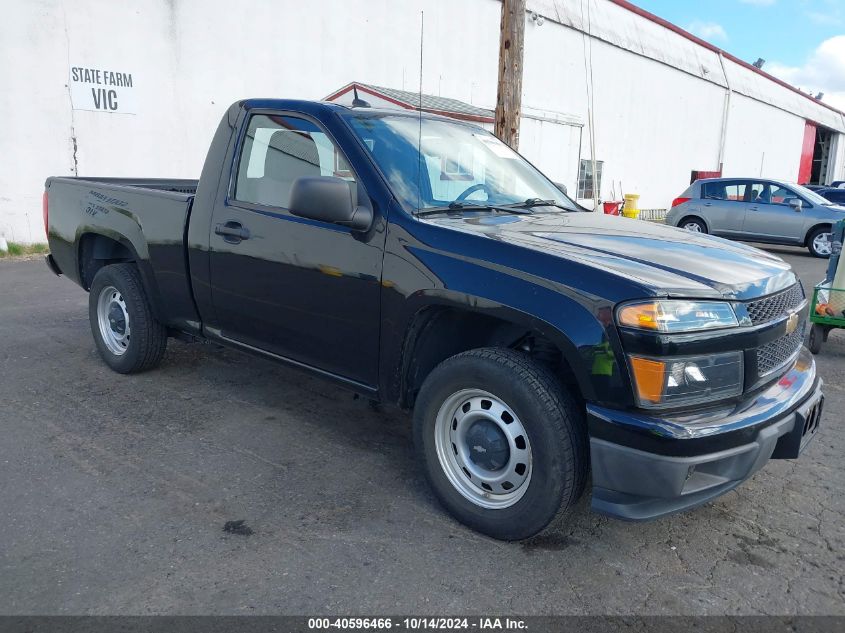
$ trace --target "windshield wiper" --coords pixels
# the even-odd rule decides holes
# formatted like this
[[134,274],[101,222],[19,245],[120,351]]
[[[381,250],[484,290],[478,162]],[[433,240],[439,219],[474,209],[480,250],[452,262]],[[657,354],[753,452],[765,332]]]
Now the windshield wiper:
[[433,207],[424,209],[420,209],[415,212],[417,216],[429,215],[441,213],[468,211],[496,211],[508,213],[523,214],[530,214],[534,212],[530,208],[507,205],[496,205],[488,204],[466,203],[454,201],[447,206]]
[[545,200],[540,198],[529,198],[523,202],[505,206],[512,209],[516,208],[517,209],[521,208],[530,209],[539,206],[550,206],[569,211],[573,211],[573,209],[560,204],[556,200],[550,199]]

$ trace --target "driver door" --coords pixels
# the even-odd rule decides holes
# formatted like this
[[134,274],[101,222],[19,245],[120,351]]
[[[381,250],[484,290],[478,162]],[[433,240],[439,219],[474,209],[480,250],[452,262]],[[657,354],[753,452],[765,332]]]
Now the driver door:
[[804,210],[813,206],[802,200],[803,206],[802,211],[797,211],[789,205],[790,201],[800,197],[790,189],[773,183],[753,183],[753,187],[762,191],[761,196],[755,203],[749,204],[749,209],[745,219],[744,231],[748,237],[760,237],[768,240],[787,241],[801,241],[806,233],[804,228],[806,219]]
[[380,285],[385,231],[356,233],[345,227],[295,216],[287,208],[292,184],[298,176],[337,176],[355,182],[356,176],[332,138],[314,121],[301,115],[269,113],[252,114],[239,148],[236,176],[227,197],[213,209],[210,262],[211,294],[221,337],[369,386],[377,385],[380,324]]

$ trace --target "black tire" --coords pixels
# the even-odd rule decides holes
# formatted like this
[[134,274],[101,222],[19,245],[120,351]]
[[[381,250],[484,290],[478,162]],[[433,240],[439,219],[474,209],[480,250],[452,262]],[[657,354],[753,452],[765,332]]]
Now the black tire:
[[[693,216],[687,216],[678,223],[678,227],[688,230],[691,232],[697,232],[703,234],[707,234],[708,232],[707,227],[703,220],[697,217]],[[691,226],[696,225],[699,229],[696,231],[687,227]]]
[[810,253],[813,257],[827,259],[830,257],[830,252],[826,253],[820,253],[815,246],[815,239],[820,235],[828,233],[832,241],[832,227],[821,226],[814,229],[808,234],[807,241],[807,247]]
[[[524,354],[502,348],[481,348],[456,355],[439,364],[426,379],[419,393],[414,410],[414,437],[416,452],[434,492],[442,504],[456,519],[472,528],[497,539],[518,540],[529,538],[561,522],[583,493],[588,472],[588,444],[583,408],[544,367]],[[436,435],[438,413],[449,399],[465,389],[483,390],[501,400],[514,412],[528,437],[531,451],[530,474],[521,497],[511,507],[485,508],[470,500],[451,483],[438,455]]]
[[[108,366],[118,373],[127,374],[142,372],[153,368],[159,364],[165,353],[167,342],[167,329],[154,319],[137,267],[133,264],[115,264],[102,267],[95,276],[89,292],[89,319],[93,336],[99,353]],[[118,354],[110,350],[100,326],[98,315],[98,304],[101,294],[110,287],[118,290],[128,316],[129,333],[124,351]]]
[[824,326],[816,323],[813,323],[810,331],[808,343],[808,348],[814,356],[820,352],[824,341],[826,332]]

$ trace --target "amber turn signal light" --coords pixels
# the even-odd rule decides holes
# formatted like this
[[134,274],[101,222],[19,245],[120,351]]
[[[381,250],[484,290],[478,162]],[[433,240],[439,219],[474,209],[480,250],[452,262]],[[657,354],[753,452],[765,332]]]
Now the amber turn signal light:
[[663,395],[665,372],[666,363],[650,359],[631,356],[630,363],[635,379],[635,384],[640,401],[656,404],[661,402]]

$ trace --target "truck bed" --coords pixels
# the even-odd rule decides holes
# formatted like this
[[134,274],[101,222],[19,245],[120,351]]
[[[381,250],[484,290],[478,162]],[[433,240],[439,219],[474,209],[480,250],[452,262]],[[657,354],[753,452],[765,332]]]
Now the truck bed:
[[53,259],[63,274],[87,288],[92,276],[86,267],[99,257],[107,258],[108,254],[102,252],[106,245],[116,242],[129,251],[147,280],[147,289],[154,289],[159,296],[150,297],[162,323],[183,329],[196,329],[200,323],[192,298],[185,243],[189,216],[198,181],[185,179],[116,178],[88,177],[51,177],[46,182],[49,210],[48,238]]

